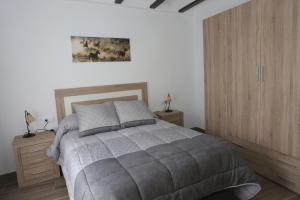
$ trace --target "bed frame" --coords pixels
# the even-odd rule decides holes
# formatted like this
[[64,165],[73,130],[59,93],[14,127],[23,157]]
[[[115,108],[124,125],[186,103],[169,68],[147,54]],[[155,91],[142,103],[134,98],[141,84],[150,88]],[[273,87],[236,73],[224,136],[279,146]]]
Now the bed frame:
[[[147,82],[141,82],[139,83],[120,84],[110,85],[97,86],[87,87],[74,88],[62,89],[56,89],[55,91],[55,95],[57,114],[57,119],[59,123],[66,115],[65,100],[66,96],[67,97],[81,96],[86,95],[117,92],[136,90],[141,90],[141,93],[142,99],[148,107],[148,97]],[[138,95],[132,95],[130,96],[120,96],[112,98],[98,99],[89,100],[85,101],[72,102],[71,104],[72,108],[72,112],[74,112],[73,108],[75,104],[84,104],[82,105],[101,103],[109,101],[126,100],[136,100],[138,99]]]

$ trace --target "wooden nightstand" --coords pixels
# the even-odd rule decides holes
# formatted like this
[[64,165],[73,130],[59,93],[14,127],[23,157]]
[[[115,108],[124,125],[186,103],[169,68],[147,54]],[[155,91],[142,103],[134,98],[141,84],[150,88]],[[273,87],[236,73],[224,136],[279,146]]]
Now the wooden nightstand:
[[13,145],[16,163],[16,168],[18,183],[20,188],[32,185],[46,181],[60,176],[59,168],[46,154],[48,148],[52,142],[55,136],[53,132],[42,132],[44,133],[39,133],[35,136],[31,138],[23,138],[23,136],[17,136],[14,138]]
[[171,123],[173,123],[180,126],[184,126],[183,112],[181,111],[174,110],[171,112],[158,111],[154,112],[154,113],[159,119],[170,122]]

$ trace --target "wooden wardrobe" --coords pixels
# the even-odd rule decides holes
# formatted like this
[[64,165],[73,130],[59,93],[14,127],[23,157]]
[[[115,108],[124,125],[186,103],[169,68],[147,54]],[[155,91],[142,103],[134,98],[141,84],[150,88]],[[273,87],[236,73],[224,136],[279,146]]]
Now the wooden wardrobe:
[[204,20],[204,40],[206,121],[206,129],[208,133],[223,137],[238,145],[243,155],[257,172],[283,185],[300,194],[300,0],[252,0],[242,5]]

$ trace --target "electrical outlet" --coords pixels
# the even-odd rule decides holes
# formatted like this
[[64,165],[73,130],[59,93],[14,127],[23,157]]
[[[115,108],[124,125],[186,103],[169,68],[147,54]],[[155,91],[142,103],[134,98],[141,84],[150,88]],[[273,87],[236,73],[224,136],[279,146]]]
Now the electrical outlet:
[[48,129],[53,128],[53,123],[55,122],[55,118],[53,117],[46,116],[48,117],[44,117],[43,120],[43,125],[42,125],[44,129]]
[[55,121],[55,117],[52,117],[48,116],[43,118],[43,122],[46,122],[46,119],[48,123],[56,122]]

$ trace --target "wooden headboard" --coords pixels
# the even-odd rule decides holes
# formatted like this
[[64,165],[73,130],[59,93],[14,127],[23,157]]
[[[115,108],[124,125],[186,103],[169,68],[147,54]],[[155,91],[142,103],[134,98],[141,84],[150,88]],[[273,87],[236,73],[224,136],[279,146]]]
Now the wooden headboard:
[[[65,101],[65,97],[70,97],[87,95],[96,94],[127,91],[134,90],[141,90],[142,100],[146,103],[144,104],[148,105],[148,98],[147,83],[145,82],[141,82],[139,83],[120,84],[112,85],[95,86],[89,87],[72,88],[64,89],[56,89],[55,92],[55,96],[58,122],[60,122],[66,115]],[[73,110],[73,105],[76,104],[89,104],[102,103],[107,101],[126,100],[134,100],[138,99],[138,95],[133,95],[129,96],[123,96],[111,98],[97,99],[87,101],[83,101],[75,102],[71,103]]]

